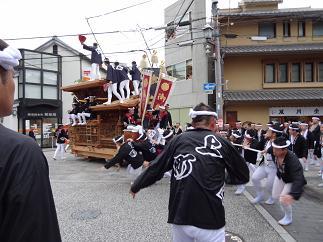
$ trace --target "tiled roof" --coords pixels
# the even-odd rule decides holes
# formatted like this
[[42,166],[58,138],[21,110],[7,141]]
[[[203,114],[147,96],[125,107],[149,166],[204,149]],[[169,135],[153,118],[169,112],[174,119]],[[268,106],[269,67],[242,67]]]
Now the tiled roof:
[[263,45],[259,46],[255,45],[251,46],[238,46],[226,47],[222,47],[222,52],[229,55],[250,54],[254,54],[258,53],[265,54],[277,54],[289,52],[306,53],[312,53],[323,52],[323,43],[313,43],[309,44],[300,44],[278,45]]
[[284,16],[293,16],[298,18],[309,17],[319,17],[322,19],[323,12],[323,8],[286,8],[284,9],[268,10],[256,11],[252,11],[238,12],[234,11],[230,12],[226,10],[219,13],[220,17],[229,17],[227,16],[234,17],[253,17],[262,16],[260,17],[269,16],[275,16],[275,17],[279,16],[283,17]]
[[224,101],[236,102],[247,101],[245,102],[254,101],[291,101],[298,100],[319,101],[323,101],[323,88],[317,88],[313,89],[290,89],[264,90],[242,91],[224,91],[223,95]]

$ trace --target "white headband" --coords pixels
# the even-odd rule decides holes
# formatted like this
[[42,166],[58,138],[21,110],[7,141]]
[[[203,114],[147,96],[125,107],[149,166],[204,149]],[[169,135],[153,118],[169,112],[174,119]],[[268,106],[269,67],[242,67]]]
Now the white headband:
[[235,133],[231,134],[236,138],[241,138],[241,136]]
[[122,140],[123,140],[124,136],[121,136],[117,139],[113,138],[113,142],[116,143]]
[[246,130],[244,137],[251,139],[254,138],[248,134]]
[[269,129],[277,133],[282,133],[284,132],[279,130],[272,128],[274,127],[269,127]]
[[276,145],[273,141],[272,146],[272,147],[277,148],[286,148],[290,146],[291,143],[288,139],[286,142],[286,145],[281,145],[283,146]]
[[173,135],[173,133],[171,132],[162,138],[167,139]]
[[213,116],[217,118],[217,114],[216,112],[206,111],[195,111],[192,109],[190,109],[189,115],[192,119],[197,117],[198,116]]
[[[144,135],[144,133],[143,133],[135,140],[140,140]],[[145,137],[145,139],[143,141],[147,140],[147,137]]]
[[9,70],[11,68],[15,67],[19,65],[19,61],[22,57],[20,51],[17,49],[10,46],[8,46],[2,51],[0,51],[0,64],[5,70]]

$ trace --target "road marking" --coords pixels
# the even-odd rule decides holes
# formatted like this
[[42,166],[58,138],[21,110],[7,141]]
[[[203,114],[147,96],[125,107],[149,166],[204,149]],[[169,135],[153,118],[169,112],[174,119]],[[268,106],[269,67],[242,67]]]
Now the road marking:
[[[257,204],[254,205],[257,210],[266,220],[274,229],[282,238],[284,240],[287,242],[296,242],[296,240],[281,226],[278,223],[261,205]],[[243,193],[250,202],[254,199],[251,194],[247,191],[245,189],[244,193]]]

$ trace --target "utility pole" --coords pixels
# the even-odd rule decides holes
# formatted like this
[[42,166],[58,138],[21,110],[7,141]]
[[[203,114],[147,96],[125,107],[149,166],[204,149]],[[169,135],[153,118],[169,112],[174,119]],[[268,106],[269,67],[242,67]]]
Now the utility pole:
[[214,36],[215,40],[214,53],[215,78],[216,88],[215,92],[216,96],[216,111],[218,115],[218,119],[222,119],[223,121],[223,92],[222,71],[222,60],[220,47],[220,34],[219,15],[218,2],[217,0],[213,0],[212,3],[212,17],[214,21]]

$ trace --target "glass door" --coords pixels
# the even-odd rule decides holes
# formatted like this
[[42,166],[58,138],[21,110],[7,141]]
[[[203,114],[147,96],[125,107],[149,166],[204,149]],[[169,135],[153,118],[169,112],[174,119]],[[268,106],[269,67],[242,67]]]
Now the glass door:
[[31,130],[34,134],[35,139],[39,146],[43,148],[52,148],[54,147],[56,142],[55,141],[54,134],[58,124],[57,118],[41,118],[39,119],[26,119],[25,122],[25,134],[28,135]]
[[42,147],[47,148],[53,148],[56,144],[56,140],[54,136],[55,132],[55,131],[58,126],[57,118],[43,118],[42,121],[43,121],[42,126],[42,131],[43,137]]
[[40,119],[32,119],[28,120],[29,119],[25,120],[25,134],[28,135],[31,133],[29,132],[33,132],[35,139],[39,146],[43,145],[42,144],[42,120]]

